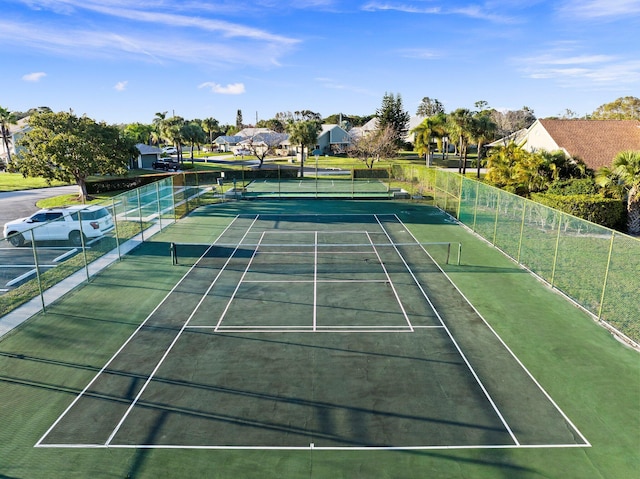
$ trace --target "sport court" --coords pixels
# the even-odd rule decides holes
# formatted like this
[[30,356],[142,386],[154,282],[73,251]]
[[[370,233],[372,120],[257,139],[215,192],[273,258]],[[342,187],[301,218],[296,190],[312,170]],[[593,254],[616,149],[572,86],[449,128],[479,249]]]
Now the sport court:
[[446,245],[419,243],[395,214],[358,214],[278,215],[248,214],[236,216],[213,244],[177,244],[179,263],[196,254],[198,260],[39,440],[39,447],[66,447],[248,449],[432,449],[457,448],[581,447],[589,443],[451,282],[434,258]]

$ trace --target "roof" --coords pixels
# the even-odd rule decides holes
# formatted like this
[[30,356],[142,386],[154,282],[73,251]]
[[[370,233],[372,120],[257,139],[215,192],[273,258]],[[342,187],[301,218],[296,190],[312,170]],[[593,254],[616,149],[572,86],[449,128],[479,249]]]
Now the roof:
[[235,135],[237,136],[221,136],[217,137],[214,141],[214,143],[219,144],[225,143],[232,144],[236,144],[243,140],[245,137]]
[[508,145],[510,143],[514,143],[517,145],[521,145],[525,141],[528,130],[527,128],[523,128],[504,137],[494,141],[484,146],[491,147],[496,147]]
[[596,170],[604,166],[610,167],[615,156],[620,152],[626,150],[640,150],[640,121],[636,120],[576,120],[544,119],[538,121],[553,139],[559,147],[564,149],[573,158],[581,159],[590,168]]
[[162,150],[160,148],[141,143],[139,143],[135,145],[136,147],[139,151],[141,155],[153,154],[157,154],[161,153]]

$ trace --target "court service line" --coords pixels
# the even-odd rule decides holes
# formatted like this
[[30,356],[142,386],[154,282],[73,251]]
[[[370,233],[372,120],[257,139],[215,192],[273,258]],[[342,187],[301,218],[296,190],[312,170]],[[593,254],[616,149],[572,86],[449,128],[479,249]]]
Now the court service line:
[[[422,244],[421,247],[429,257],[430,257],[436,266],[474,311],[508,352],[520,366],[560,414],[581,438],[588,447],[592,445],[557,404],[546,390],[542,386],[516,355],[503,340],[494,329],[472,303],[458,287],[449,276],[431,256],[426,250]],[[395,218],[414,239],[418,241],[411,231],[406,226],[398,216],[394,214]]]
[[[468,359],[460,347],[427,294],[402,255],[394,244],[394,248],[421,292],[427,301],[439,320],[454,346],[465,363],[489,402],[508,433],[516,445],[520,445],[520,443],[504,417],[486,388],[473,368]],[[393,243],[392,239],[380,220],[378,215],[374,215],[382,230],[387,236],[390,242]],[[433,259],[429,254],[429,258],[435,263]]]
[[182,326],[169,346],[162,356],[134,399],[108,438],[105,444],[109,445],[118,432],[154,377],[192,319],[199,309],[213,287],[222,274],[234,255],[240,247],[240,244],[247,235],[257,220],[260,215],[256,215],[254,219],[236,248],[227,259],[225,263],[211,283],[185,322]]
[[368,232],[366,233],[367,237],[371,243],[374,252],[386,276],[390,286],[398,303],[408,325],[412,333],[414,330],[413,326],[408,316],[393,282],[390,277],[386,268]]
[[[107,368],[124,349],[135,336],[146,324],[149,320],[192,271],[213,246],[210,246],[187,271],[143,321],[131,334],[127,339],[105,364],[95,375],[91,380],[47,430],[36,443],[35,447],[40,446],[42,442],[80,399],[104,372]],[[240,215],[236,215],[223,232],[230,228],[233,223],[238,219]]]
[[[228,301],[226,306],[221,315],[215,327],[214,331],[217,331],[224,319],[239,289],[242,284],[245,277],[257,253],[260,246],[260,242],[256,246],[240,279]],[[259,242],[263,240],[265,233],[264,230],[260,237]]]

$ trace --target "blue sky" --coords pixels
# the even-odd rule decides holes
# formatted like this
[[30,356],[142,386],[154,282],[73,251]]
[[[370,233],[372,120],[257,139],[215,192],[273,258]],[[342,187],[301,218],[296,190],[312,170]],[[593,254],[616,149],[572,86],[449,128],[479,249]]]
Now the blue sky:
[[434,0],[300,0],[210,1],[188,0],[4,0],[0,20],[0,107],[23,111],[31,107],[48,106],[56,111],[69,110],[111,123],[151,122],[156,112],[166,111],[188,119],[213,117],[224,123],[235,124],[236,110],[241,109],[245,123],[271,118],[279,111],[313,110],[326,116],[335,113],[361,115],[374,114],[386,92],[401,94],[405,108],[413,115],[423,96],[440,100],[448,112],[460,107],[471,108],[481,99],[498,109],[532,108],[538,117],[560,115],[568,109],[582,115],[622,96],[640,96],[640,0],[488,0],[483,2]]

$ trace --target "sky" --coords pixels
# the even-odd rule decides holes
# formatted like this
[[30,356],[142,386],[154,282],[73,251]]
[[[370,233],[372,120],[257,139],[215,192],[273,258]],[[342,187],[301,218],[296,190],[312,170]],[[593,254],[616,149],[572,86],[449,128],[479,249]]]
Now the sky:
[[422,97],[440,100],[448,113],[458,108],[473,108],[477,101],[486,101],[490,107],[502,110],[532,109],[537,117],[560,116],[570,110],[580,117],[622,96],[640,96],[640,0],[466,0],[253,0],[2,0],[0,27],[0,106],[16,112],[44,105],[56,111],[70,111],[109,123],[151,123],[157,111],[190,119],[214,117],[223,124],[235,124],[237,110],[241,110],[245,124],[274,117],[278,112],[310,110],[325,116],[337,113],[362,116],[374,114],[386,93],[400,94],[405,110],[414,115]]

